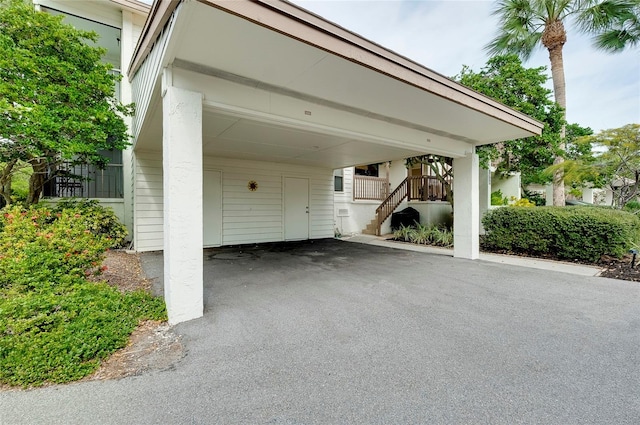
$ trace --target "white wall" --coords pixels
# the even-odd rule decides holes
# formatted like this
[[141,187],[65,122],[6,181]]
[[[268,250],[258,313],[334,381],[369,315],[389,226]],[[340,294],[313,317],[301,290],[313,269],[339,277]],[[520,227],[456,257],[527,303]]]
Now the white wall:
[[[309,178],[309,239],[334,237],[333,198],[333,177],[332,170],[306,167],[294,165],[204,157],[203,168],[222,171],[223,215],[222,244],[228,245],[280,241],[284,239],[283,178],[288,177]],[[136,152],[135,190],[136,194],[135,221],[135,249],[139,251],[161,250],[163,246],[162,213],[162,156],[160,152]],[[247,183],[254,179],[258,184],[258,190],[252,192],[247,189]]]
[[501,178],[492,173],[491,178],[491,192],[494,192],[498,190],[501,190],[503,197],[507,197],[510,202],[512,197],[515,197],[516,200],[521,198],[520,175],[519,173],[513,175],[506,178]]
[[389,168],[389,174],[390,192],[396,189],[401,182],[407,177],[407,169],[404,160],[397,160],[391,162]]
[[135,152],[134,163],[134,248],[139,251],[163,250],[163,189],[162,156],[161,152]]
[[428,226],[435,225],[442,225],[450,228],[453,222],[452,209],[449,202],[435,201],[416,201],[408,203],[408,206],[417,210],[420,214],[420,224]]

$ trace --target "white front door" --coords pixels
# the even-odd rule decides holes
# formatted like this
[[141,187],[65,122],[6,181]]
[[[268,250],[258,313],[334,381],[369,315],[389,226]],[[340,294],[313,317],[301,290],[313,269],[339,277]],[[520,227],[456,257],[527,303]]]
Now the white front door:
[[285,240],[303,240],[309,238],[309,183],[308,179],[300,178],[292,178],[286,177],[284,183],[284,228]]
[[222,207],[221,172],[217,171],[203,170],[203,243],[204,247],[220,246],[222,241],[221,235],[222,227]]

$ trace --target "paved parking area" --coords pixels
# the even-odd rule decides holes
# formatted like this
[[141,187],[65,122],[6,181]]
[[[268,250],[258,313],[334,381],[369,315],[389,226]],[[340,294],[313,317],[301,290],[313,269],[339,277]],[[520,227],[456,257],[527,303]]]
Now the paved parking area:
[[[116,381],[85,383],[34,390],[0,393],[0,424],[134,423],[139,424],[391,424],[401,423],[430,424],[585,424],[640,423],[640,285],[636,283],[429,254],[332,240],[205,250],[205,317],[176,326],[189,353],[171,369]],[[160,254],[144,254],[151,274],[158,270]]]

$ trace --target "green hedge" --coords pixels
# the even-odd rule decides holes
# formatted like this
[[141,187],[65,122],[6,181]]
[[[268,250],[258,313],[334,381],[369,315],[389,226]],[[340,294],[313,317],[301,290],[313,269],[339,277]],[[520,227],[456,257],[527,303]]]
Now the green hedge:
[[483,243],[488,250],[505,250],[536,255],[547,254],[561,258],[583,260],[595,262],[603,255],[620,257],[640,241],[640,219],[635,215],[619,210],[584,206],[586,207],[550,207],[520,208],[508,207],[491,210],[483,217],[482,222],[486,232]]

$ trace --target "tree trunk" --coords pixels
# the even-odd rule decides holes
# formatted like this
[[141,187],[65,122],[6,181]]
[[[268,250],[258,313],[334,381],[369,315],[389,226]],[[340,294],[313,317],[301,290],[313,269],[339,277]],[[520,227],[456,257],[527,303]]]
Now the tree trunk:
[[30,177],[29,182],[29,192],[27,197],[26,204],[28,206],[39,203],[47,176],[47,162],[43,159],[38,159],[31,162],[33,173]]
[[[555,101],[563,108],[563,118],[566,118],[566,100],[565,81],[563,61],[563,46],[566,41],[566,34],[562,21],[555,21],[548,24],[545,28],[542,39],[543,43],[548,50],[549,54]],[[564,173],[560,167],[554,174],[553,179],[553,205],[558,206],[565,206]],[[559,148],[563,153],[565,150],[565,125],[563,124],[561,131]],[[554,165],[564,163],[564,158],[559,155],[554,160]]]
[[4,205],[9,205],[13,203],[12,196],[12,187],[11,189],[12,181],[13,170],[18,160],[13,160],[7,163],[6,163],[0,174],[0,195],[4,200]]

